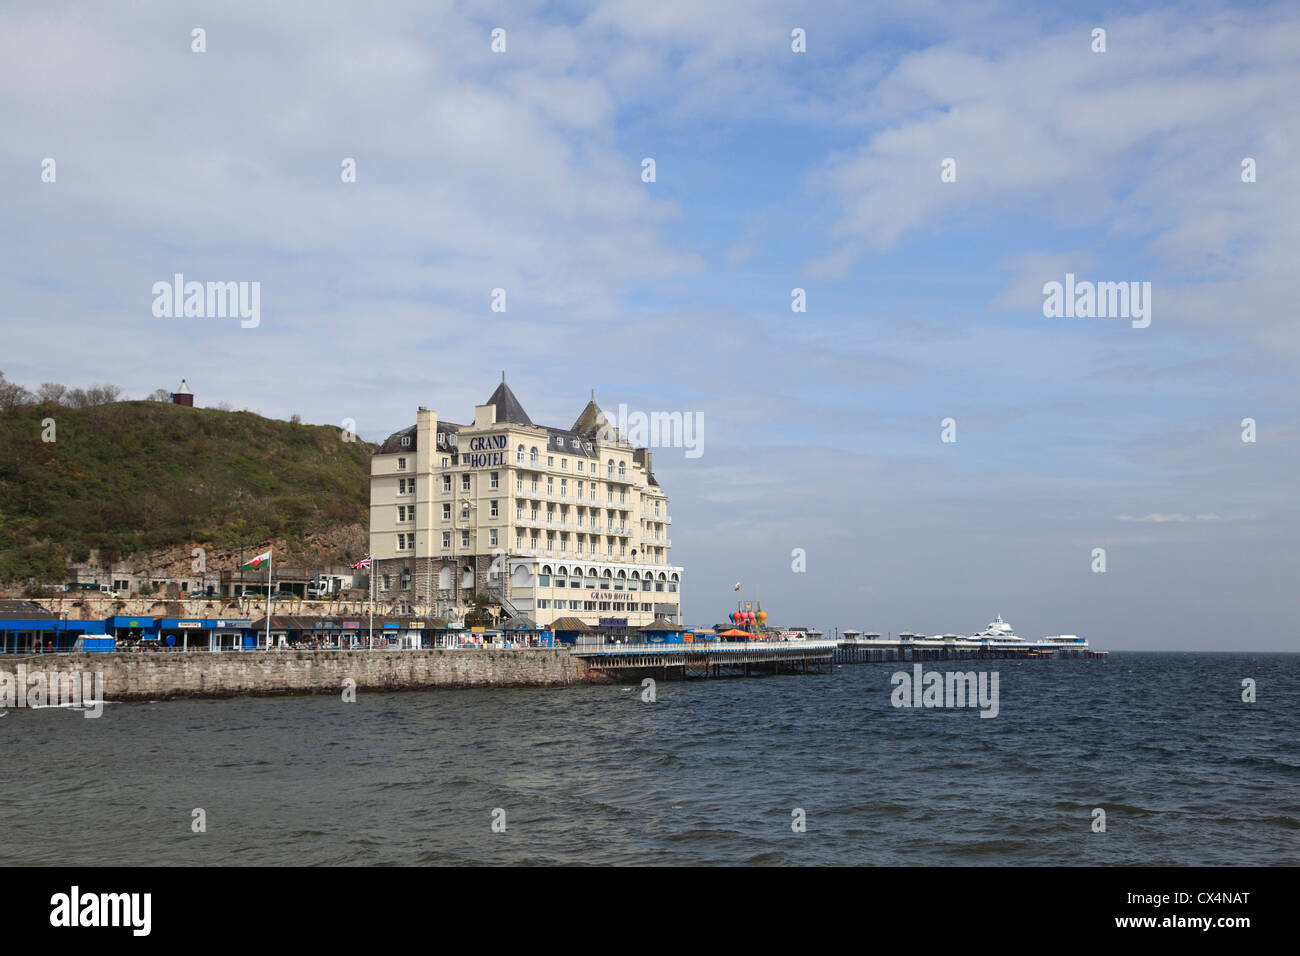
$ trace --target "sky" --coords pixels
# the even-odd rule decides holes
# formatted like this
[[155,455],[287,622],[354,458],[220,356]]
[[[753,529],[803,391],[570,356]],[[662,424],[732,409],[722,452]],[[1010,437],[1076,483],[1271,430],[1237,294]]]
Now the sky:
[[[0,15],[0,372],[24,385],[114,383],[136,398],[187,379],[197,402],[355,428],[373,442],[413,423],[417,405],[464,423],[505,376],[534,422],[569,427],[593,391],[602,408],[702,416],[702,446],[654,448],[655,472],[671,500],[672,563],[684,565],[683,608],[688,624],[717,624],[734,605],[736,582],[779,623],[881,632],[971,633],[1000,613],[1026,638],[1072,632],[1105,649],[1297,650],[1300,297],[1300,9],[1292,4],[1016,4],[694,2],[520,3],[72,4],[11,0]],[[153,285],[179,272],[189,281],[259,282],[260,318],[155,316]],[[1150,322],[1044,315],[1044,285],[1077,281],[1150,283]]]

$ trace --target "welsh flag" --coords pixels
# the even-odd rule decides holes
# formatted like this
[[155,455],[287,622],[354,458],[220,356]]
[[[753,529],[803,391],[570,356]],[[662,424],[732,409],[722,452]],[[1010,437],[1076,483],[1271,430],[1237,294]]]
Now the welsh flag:
[[271,559],[271,551],[268,551],[255,557],[245,564],[241,565],[241,569],[260,569],[266,565]]

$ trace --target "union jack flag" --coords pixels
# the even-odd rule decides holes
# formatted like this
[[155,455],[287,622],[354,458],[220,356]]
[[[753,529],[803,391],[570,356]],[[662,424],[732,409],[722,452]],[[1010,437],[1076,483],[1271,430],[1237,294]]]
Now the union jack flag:
[[350,565],[350,569],[367,569],[371,567],[371,558],[367,557],[354,564]]

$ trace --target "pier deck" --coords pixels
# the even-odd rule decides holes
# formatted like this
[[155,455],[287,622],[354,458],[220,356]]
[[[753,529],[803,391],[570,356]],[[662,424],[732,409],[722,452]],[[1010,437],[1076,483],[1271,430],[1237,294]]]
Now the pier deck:
[[819,671],[832,663],[837,647],[834,641],[710,642],[688,644],[669,644],[575,645],[570,648],[572,654],[585,660],[590,668],[601,670],[659,672],[665,677],[714,677],[782,673],[808,673],[810,663]]
[[983,642],[944,640],[875,640],[841,641],[837,643],[834,658],[835,663],[854,663],[878,661],[923,661],[977,659],[1062,659],[1066,658],[1105,659],[1109,652],[1091,650],[1086,641],[1039,642],[993,641]]

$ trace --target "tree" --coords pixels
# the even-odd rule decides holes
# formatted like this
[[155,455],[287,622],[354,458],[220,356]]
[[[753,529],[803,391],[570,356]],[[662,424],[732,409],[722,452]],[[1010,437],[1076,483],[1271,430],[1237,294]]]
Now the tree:
[[96,406],[106,405],[117,401],[121,394],[121,389],[117,386],[109,384],[98,384],[87,389],[87,394],[91,405]]
[[61,384],[50,382],[42,382],[37,392],[37,401],[42,404],[60,404],[63,400],[67,392],[67,387]]
[[89,407],[91,403],[87,391],[81,388],[72,388],[67,391],[65,398],[66,404],[70,407],[77,409],[83,409]]
[[148,396],[147,400],[157,402],[171,402],[171,393],[168,389],[160,388],[155,390]]
[[21,406],[31,404],[34,400],[34,396],[25,388],[18,384],[7,381],[4,374],[0,371],[0,411],[11,411]]

